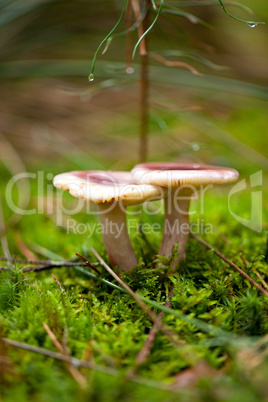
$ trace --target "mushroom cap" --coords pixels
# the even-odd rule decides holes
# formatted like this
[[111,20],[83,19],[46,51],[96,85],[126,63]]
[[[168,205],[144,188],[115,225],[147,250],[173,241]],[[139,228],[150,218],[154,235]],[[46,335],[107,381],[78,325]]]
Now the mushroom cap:
[[131,172],[134,178],[140,183],[157,185],[169,188],[176,188],[185,185],[191,185],[195,187],[199,187],[203,185],[214,184],[221,184],[230,183],[236,181],[239,175],[239,174],[236,170],[229,168],[215,166],[194,164],[184,164],[160,162],[153,162],[149,163],[144,163],[136,165]]
[[150,199],[161,199],[165,194],[162,188],[157,186],[144,184],[138,184],[137,185],[130,172],[114,171],[70,171],[72,172],[63,173],[54,177],[53,182],[54,186],[60,189],[69,191],[71,195],[77,198],[83,199],[88,202],[93,202],[97,204],[106,203],[110,203],[120,201],[125,205],[133,205],[138,204]]

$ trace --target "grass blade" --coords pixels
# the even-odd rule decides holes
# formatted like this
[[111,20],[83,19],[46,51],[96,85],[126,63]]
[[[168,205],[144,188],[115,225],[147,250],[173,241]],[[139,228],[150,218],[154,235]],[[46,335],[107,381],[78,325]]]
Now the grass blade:
[[95,53],[93,59],[92,64],[91,71],[88,78],[89,81],[93,81],[94,79],[94,72],[97,55],[99,51],[103,45],[112,35],[113,33],[119,25],[123,17],[126,7],[128,0],[125,0],[123,8],[120,16],[118,21],[113,28],[103,40],[100,44]]
[[241,19],[228,12],[223,3],[222,0],[218,0],[224,11],[228,16],[240,22],[246,23],[249,26],[253,28],[254,27],[258,25],[264,24],[266,23],[262,22],[249,21]]
[[132,59],[134,59],[137,49],[140,44],[145,37],[150,31],[153,27],[158,19],[162,10],[164,4],[164,0],[161,0],[161,2],[156,16],[154,20],[150,26],[139,39],[134,48],[132,56]]

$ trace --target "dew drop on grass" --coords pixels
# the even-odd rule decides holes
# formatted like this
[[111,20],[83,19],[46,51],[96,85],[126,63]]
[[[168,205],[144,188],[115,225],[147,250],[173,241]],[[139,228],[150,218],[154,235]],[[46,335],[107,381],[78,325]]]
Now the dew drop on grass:
[[252,28],[256,27],[257,24],[255,23],[248,23],[248,26]]
[[196,143],[195,143],[192,145],[192,149],[195,151],[199,151],[200,150],[200,146]]
[[90,82],[94,81],[94,74],[91,73],[89,76],[89,80]]

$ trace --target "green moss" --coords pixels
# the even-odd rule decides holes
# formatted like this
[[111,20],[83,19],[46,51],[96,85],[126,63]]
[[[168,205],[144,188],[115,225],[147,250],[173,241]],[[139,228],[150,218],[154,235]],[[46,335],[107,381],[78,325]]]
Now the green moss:
[[[0,343],[1,362],[8,362],[8,366],[0,367],[0,394],[4,402],[23,401],[112,401],[151,402],[174,401],[259,401],[267,397],[267,342],[265,337],[268,331],[267,317],[268,309],[267,299],[236,271],[193,239],[189,238],[186,258],[173,276],[166,276],[173,259],[157,256],[163,229],[163,206],[155,202],[150,210],[144,211],[137,207],[129,208],[130,237],[139,260],[138,266],[130,273],[123,273],[122,278],[137,294],[157,302],[158,306],[163,306],[168,298],[169,289],[174,285],[172,309],[182,315],[163,314],[163,321],[176,335],[177,347],[163,333],[158,333],[147,359],[136,371],[145,384],[130,381],[126,375],[135,367],[135,360],[153,326],[147,315],[128,294],[123,293],[72,268],[55,268],[37,273],[22,272],[23,264],[16,264],[15,268],[0,273],[0,332],[4,337],[54,351],[55,347],[43,325],[44,321],[72,356],[85,359],[116,370],[117,377],[87,369],[79,369],[85,376],[88,386],[83,388],[75,381],[64,363],[35,353],[6,346]],[[267,282],[267,235],[265,231],[255,232],[237,222],[228,209],[228,187],[206,191],[203,211],[199,202],[192,203],[191,223],[211,223],[212,232],[199,234],[243,269],[260,284],[259,274]],[[76,233],[58,225],[54,215],[40,213],[22,217],[7,237],[11,254],[20,256],[17,238],[18,233],[26,246],[41,258],[68,259],[74,258],[77,251],[94,263],[96,259],[89,250],[92,245],[109,264],[100,233],[88,234],[99,220],[83,210],[74,217],[78,223],[87,223],[87,233]],[[197,379],[185,389],[176,389],[177,393],[157,389],[172,383],[177,375],[194,368],[199,361],[205,361],[214,371],[205,374],[205,379]],[[242,99],[240,109],[230,117],[228,129],[238,138],[239,126],[244,127],[248,142],[256,120],[258,124],[262,103],[250,112],[243,109]],[[197,156],[206,161],[208,151],[217,154],[217,161],[222,155],[240,170],[241,179],[256,171],[256,165],[235,157],[232,150],[221,144],[214,148],[207,143]],[[251,193],[247,191],[244,198],[234,199],[231,206],[235,213],[248,218]],[[45,167],[47,173],[70,169],[70,162],[61,160]],[[170,129],[183,130],[172,113],[165,112],[162,117]],[[0,168],[1,177],[0,190],[2,195],[10,174],[2,164]],[[37,182],[31,180],[32,196],[29,208],[37,208]],[[264,145],[264,135],[256,129],[256,149],[261,150]],[[144,223],[160,225],[155,233],[146,233],[142,228]],[[105,270],[98,266],[102,278],[115,282]],[[13,214],[2,199],[5,219]],[[66,291],[65,296],[52,277],[52,271]],[[65,205],[73,202],[72,197],[66,194]],[[40,161],[30,167],[38,171]],[[264,207],[263,221],[267,222],[267,212]],[[160,315],[160,310],[154,305],[153,311]],[[263,200],[268,195],[263,185]],[[157,154],[155,159],[161,159],[162,155]],[[158,213],[151,213],[154,207]],[[250,262],[246,266],[245,258]],[[167,268],[158,268],[162,264]],[[158,131],[156,137],[161,137]]]

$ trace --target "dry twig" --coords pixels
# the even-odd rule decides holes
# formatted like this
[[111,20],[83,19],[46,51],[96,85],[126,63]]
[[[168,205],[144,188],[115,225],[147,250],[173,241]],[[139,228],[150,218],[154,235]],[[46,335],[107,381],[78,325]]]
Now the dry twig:
[[55,281],[64,295],[66,296],[66,292],[65,291],[58,280],[54,274],[52,274],[52,276]]
[[[128,378],[130,378],[134,375],[136,374],[138,367],[145,363],[149,356],[154,344],[158,331],[157,325],[155,324],[154,324],[151,329],[142,348],[138,354],[135,360],[135,366],[128,374]],[[172,284],[169,294],[170,299],[166,301],[165,306],[171,308],[172,308],[172,304],[171,304],[170,300],[173,296],[174,284]],[[162,312],[156,319],[161,320],[163,316]]]
[[199,76],[202,76],[203,74],[197,71],[194,67],[187,63],[179,61],[172,61],[167,59],[160,55],[153,53],[149,53],[149,56],[155,60],[159,62],[168,67],[184,67],[189,70],[192,74]]
[[[74,379],[82,388],[85,388],[87,383],[85,378],[78,370],[75,366],[67,362],[66,361],[66,366]],[[54,345],[59,352],[64,355],[68,355],[67,354],[64,348],[55,335],[49,327],[45,322],[43,322],[43,326],[48,335],[52,341]]]
[[[136,357],[135,361],[134,366],[127,374],[127,378],[130,379],[137,374],[137,370],[141,365],[145,363],[149,356],[154,344],[158,331],[157,325],[155,324],[154,324],[151,329],[142,348]],[[157,317],[160,319],[162,318],[162,313]]]
[[[83,367],[87,368],[106,374],[116,377],[120,377],[120,372],[112,368],[93,363],[73,357],[60,353],[55,352],[42,348],[11,340],[6,338],[1,338],[2,342],[13,347],[19,348],[25,350],[44,355],[48,357],[69,363],[76,367]],[[172,387],[172,386],[156,381],[145,379],[139,376],[136,376],[130,379],[133,382],[154,388],[164,390],[175,393],[180,392]]]
[[[178,335],[166,326],[163,322],[160,316],[157,316],[135,292],[120,278],[118,276],[105,262],[100,256],[95,249],[91,247],[92,252],[99,261],[102,266],[108,271],[127,292],[132,296],[139,306],[143,309],[159,331],[161,331],[169,340],[175,348],[179,348],[181,353],[183,352],[183,348],[189,346],[184,342],[178,338]],[[198,360],[201,358],[191,350],[191,354],[185,349],[184,357],[192,361],[193,357]]]
[[84,367],[115,376],[117,376],[117,372],[114,369],[96,364],[93,364],[87,361],[81,360],[77,358],[69,356],[64,354],[51,351],[46,349],[23,343],[12,340],[6,338],[2,338],[2,340],[5,344],[25,350],[30,351],[37,353],[59,360],[64,361],[77,367]]
[[27,245],[23,242],[19,232],[15,232],[14,237],[15,242],[22,255],[24,255],[27,259],[38,262],[38,257],[29,249]]
[[77,253],[75,253],[79,258],[83,260],[85,264],[95,271],[99,276],[100,274],[100,273],[96,267],[85,258],[79,254]]
[[[259,273],[260,272],[255,271],[255,272],[257,276],[261,281],[262,284],[265,289],[268,289],[268,286],[264,280]],[[233,246],[229,239],[221,233],[219,233],[220,236],[226,244],[227,244],[231,247],[233,247]],[[243,253],[241,256],[241,257],[246,267],[247,266],[251,263],[244,257]],[[238,250],[238,251],[242,253],[242,251],[243,250]]]
[[[256,271],[255,272],[257,276],[261,281],[262,284],[265,289],[268,289],[268,285],[267,284],[259,273],[260,272]],[[248,266],[250,264],[248,260],[242,255],[241,256],[241,257],[245,265]]]
[[[84,262],[85,263],[71,261],[67,261],[59,262],[61,261],[43,260],[36,261],[30,260],[26,260],[14,258],[9,258],[1,256],[0,255],[0,260],[5,261],[12,264],[17,262],[22,264],[33,265],[33,266],[28,267],[24,267],[23,270],[25,272],[35,271],[39,271],[48,269],[65,267],[84,266],[89,266],[89,264]],[[92,263],[90,263],[90,267],[99,273],[99,272]],[[11,269],[10,268],[6,267],[0,267],[0,271],[7,270]]]
[[268,297],[268,292],[260,285],[246,273],[234,263],[218,251],[213,248],[212,246],[202,239],[196,235],[191,232],[190,231],[190,235],[200,243],[206,247],[207,248],[211,250],[229,265],[237,271],[243,276],[261,292],[267,297]]

